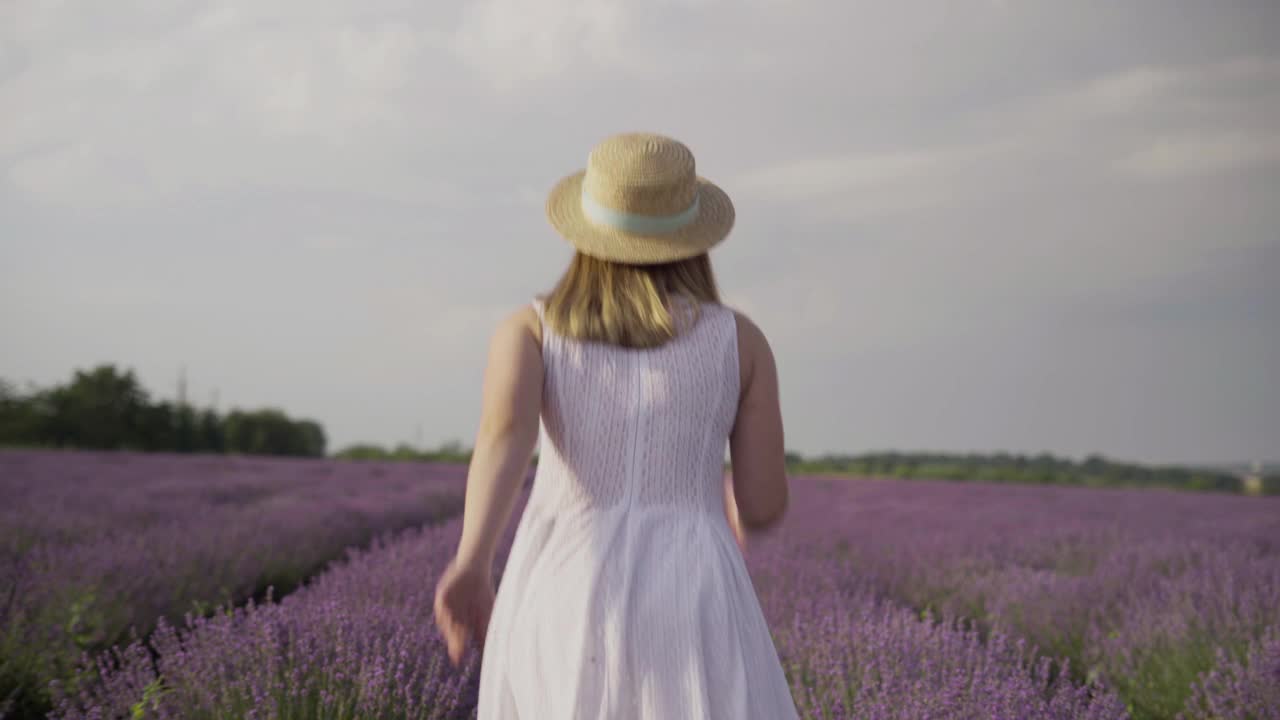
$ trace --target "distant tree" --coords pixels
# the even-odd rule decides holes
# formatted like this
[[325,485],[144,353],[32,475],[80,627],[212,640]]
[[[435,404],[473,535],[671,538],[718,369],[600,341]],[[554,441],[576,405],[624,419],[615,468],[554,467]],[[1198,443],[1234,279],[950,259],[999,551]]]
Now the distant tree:
[[334,454],[335,458],[340,459],[363,460],[377,460],[388,459],[389,455],[387,451],[380,446],[373,444],[357,444],[343,449]]
[[200,452],[222,453],[226,451],[226,443],[222,419],[218,415],[216,411],[209,409],[199,413],[197,424],[197,436],[196,449]]
[[137,427],[136,437],[132,439],[125,448],[149,451],[172,451],[176,450],[175,419],[175,407],[167,402],[161,402],[153,405],[144,406],[140,411],[140,417]]
[[1280,474],[1262,476],[1261,481],[1261,492],[1265,495],[1280,495]]
[[425,453],[405,443],[400,443],[389,454],[389,458],[397,460],[418,460],[423,458]]
[[232,411],[224,420],[224,431],[228,451],[243,454],[279,455],[307,455],[309,438],[279,409],[269,408],[253,411]]
[[234,453],[247,453],[254,444],[254,436],[255,429],[248,413],[234,409],[223,418],[223,434],[225,439],[227,451]]
[[32,388],[26,393],[20,392],[12,383],[0,379],[0,446],[42,446],[107,450],[124,449],[151,451],[202,452],[323,456],[327,445],[324,430],[318,423],[308,420],[292,420],[279,410],[235,411],[223,419],[212,409],[200,411],[184,403],[152,402],[132,371],[119,370],[107,363],[87,371],[77,370],[68,384],[47,389]]
[[300,420],[295,425],[295,431],[301,436],[301,454],[310,457],[324,457],[327,441],[323,428],[316,422],[309,420]]
[[435,450],[425,454],[426,458],[438,462],[463,463],[470,462],[472,455],[472,449],[466,448],[459,440],[450,440],[443,443]]
[[1081,467],[1087,474],[1099,474],[1103,472],[1107,465],[1107,461],[1102,455],[1096,454],[1091,454],[1086,458]]
[[45,444],[47,440],[48,420],[47,413],[42,413],[34,391],[31,395],[24,394],[13,384],[0,379],[0,444],[30,446]]
[[181,453],[187,453],[194,452],[199,449],[199,421],[197,411],[189,405],[184,403],[173,406],[173,449]]
[[144,426],[147,422],[148,396],[131,370],[121,373],[113,365],[103,365],[88,371],[76,371],[70,385],[55,388],[43,398],[52,416],[48,421],[53,445],[101,449],[114,449],[144,446]]
[[324,455],[324,433],[317,424],[306,421],[293,421],[281,411],[268,406],[268,409],[251,411],[235,411],[227,416],[224,424],[228,450],[248,455],[295,455],[319,457]]

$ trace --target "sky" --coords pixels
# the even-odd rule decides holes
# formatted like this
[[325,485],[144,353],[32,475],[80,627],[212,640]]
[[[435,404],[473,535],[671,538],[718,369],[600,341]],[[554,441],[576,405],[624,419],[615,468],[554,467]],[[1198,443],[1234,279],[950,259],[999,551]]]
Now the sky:
[[583,167],[592,145],[619,131],[658,131],[688,144],[701,174],[726,189],[738,212],[734,232],[710,253],[724,301],[750,316],[766,334],[778,365],[787,448],[805,454],[905,450],[1090,454],[1151,463],[1209,463],[1280,459],[1280,28],[1280,3],[1172,0],[902,0],[407,1],[284,0],[60,2],[13,0],[0,4],[0,378],[48,387],[102,362],[133,369],[154,397],[173,399],[184,366],[191,400],[221,409],[273,407],[323,423],[333,450],[356,442],[472,444],[488,340],[498,320],[555,283],[573,254],[543,217],[544,196],[559,178]]

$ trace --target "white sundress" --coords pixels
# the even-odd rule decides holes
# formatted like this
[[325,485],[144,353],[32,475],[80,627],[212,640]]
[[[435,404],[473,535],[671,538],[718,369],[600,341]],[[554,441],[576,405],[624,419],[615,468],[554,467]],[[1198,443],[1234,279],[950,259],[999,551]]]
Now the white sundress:
[[[723,511],[724,454],[737,409],[740,382],[735,315],[729,307],[705,302],[698,322],[662,347],[639,350],[563,337],[543,326],[544,383],[538,467],[499,585],[483,651],[479,687],[478,720],[791,720],[798,714],[749,574]],[[533,300],[541,319],[543,304]]]

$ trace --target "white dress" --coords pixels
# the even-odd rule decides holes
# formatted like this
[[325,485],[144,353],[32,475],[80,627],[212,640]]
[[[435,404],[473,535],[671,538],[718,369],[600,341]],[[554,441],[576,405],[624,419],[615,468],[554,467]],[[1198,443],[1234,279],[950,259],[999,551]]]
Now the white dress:
[[[698,322],[663,347],[638,350],[562,337],[543,326],[544,391],[538,467],[499,585],[482,655],[478,707],[478,720],[790,720],[798,714],[751,580],[723,511],[723,460],[739,397],[739,367],[735,316],[729,307],[706,303]],[[540,299],[533,306],[544,316]]]

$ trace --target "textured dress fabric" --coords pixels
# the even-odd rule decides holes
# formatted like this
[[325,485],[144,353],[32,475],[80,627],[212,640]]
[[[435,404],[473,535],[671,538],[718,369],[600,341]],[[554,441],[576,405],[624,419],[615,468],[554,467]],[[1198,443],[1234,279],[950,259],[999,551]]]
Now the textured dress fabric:
[[[499,583],[482,656],[478,720],[787,720],[798,717],[779,658],[746,567],[723,511],[724,455],[736,414],[740,383],[735,315],[726,305],[704,303],[697,323],[660,348],[634,349],[558,336],[544,322],[542,347],[545,371],[538,469]],[[532,301],[542,319],[542,300]]]

